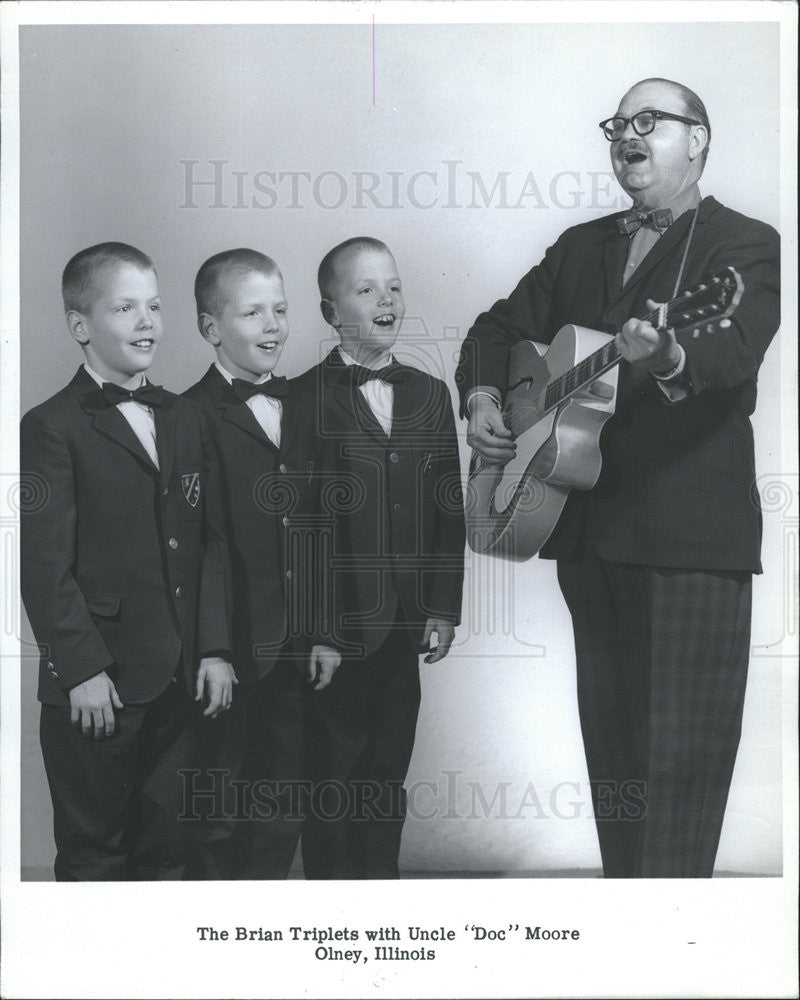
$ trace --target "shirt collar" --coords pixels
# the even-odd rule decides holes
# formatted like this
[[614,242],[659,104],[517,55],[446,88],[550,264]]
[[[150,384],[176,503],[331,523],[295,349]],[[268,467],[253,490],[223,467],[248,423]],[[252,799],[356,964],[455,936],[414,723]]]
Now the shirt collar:
[[343,363],[347,366],[358,364],[362,364],[362,366],[371,370],[378,370],[392,363],[394,359],[390,351],[386,351],[376,360],[368,364],[363,364],[357,361],[340,346],[338,346],[338,350]]
[[[98,374],[94,369],[90,367],[88,363],[84,363],[83,368],[92,379],[102,388],[103,384],[112,381]],[[146,384],[146,378],[145,373],[141,372],[140,375],[140,379],[138,385],[132,388],[138,388]]]
[[[234,377],[219,361],[215,361],[214,364],[218,371],[227,382],[228,384],[232,384]],[[255,380],[254,384],[261,384],[272,378],[272,372],[269,372]]]

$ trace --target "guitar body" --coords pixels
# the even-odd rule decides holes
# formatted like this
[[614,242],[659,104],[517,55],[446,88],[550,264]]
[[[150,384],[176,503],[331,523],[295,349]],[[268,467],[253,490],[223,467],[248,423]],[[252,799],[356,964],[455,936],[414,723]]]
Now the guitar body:
[[492,465],[473,454],[467,490],[467,532],[472,550],[522,562],[537,554],[552,533],[571,489],[589,490],[596,484],[601,468],[599,438],[603,426],[614,411],[619,369],[613,368],[555,408],[546,409],[545,396],[547,386],[579,365],[583,360],[613,339],[612,335],[569,324],[559,331],[548,349],[525,340],[512,349],[509,362],[509,387],[503,412],[505,422],[516,438],[517,456],[505,466]]
[[[596,483],[601,472],[600,433],[616,406],[619,354],[612,335],[569,324],[559,330],[548,349],[527,340],[516,344],[510,353],[508,381],[503,420],[516,439],[516,457],[505,466],[492,465],[473,452],[466,493],[467,537],[472,550],[522,562],[536,554],[551,535],[571,489],[590,490]],[[643,317],[660,329],[691,332],[692,338],[728,325],[744,291],[743,281],[734,268],[728,267]]]

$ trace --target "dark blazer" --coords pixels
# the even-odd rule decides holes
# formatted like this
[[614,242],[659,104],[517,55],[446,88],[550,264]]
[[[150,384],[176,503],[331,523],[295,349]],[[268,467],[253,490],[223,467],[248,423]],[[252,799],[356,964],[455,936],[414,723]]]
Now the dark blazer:
[[[605,559],[687,569],[760,571],[761,518],[755,486],[754,449],[749,417],[755,406],[758,367],[779,325],[779,236],[770,226],[734,212],[710,197],[702,200],[680,291],[731,264],[741,273],[746,290],[730,325],[693,338],[691,332],[678,336],[687,356],[688,399],[670,405],[652,377],[622,361],[617,409],[601,435],[603,469],[597,485],[587,493],[573,492],[542,556],[566,559],[577,557],[586,547]],[[569,229],[547,251],[543,261],[524,276],[510,296],[479,316],[465,339],[456,378],[463,401],[467,390],[480,384],[506,388],[508,351],[520,338],[549,343],[563,324],[573,323],[616,334],[627,319],[647,314],[645,299],[671,300],[693,212],[687,212],[660,238],[623,288],[622,279],[629,241],[616,230],[615,215]]]
[[184,393],[204,410],[217,453],[222,476],[225,526],[232,567],[234,664],[239,681],[256,680],[269,672],[279,654],[302,656],[312,642],[330,641],[322,614],[325,606],[324,587],[320,580],[318,521],[316,515],[319,484],[315,462],[316,443],[311,413],[298,406],[294,392],[282,401],[280,450],[276,448],[262,429],[249,407],[240,401],[213,363],[202,379]]
[[414,641],[421,641],[425,622],[430,616],[460,622],[465,534],[459,458],[451,400],[446,384],[417,369],[405,367],[402,380],[394,385],[393,421],[390,438],[375,420],[359,389],[351,387],[339,350],[334,350],[324,361],[293,381],[305,408],[314,413],[324,475],[322,493],[323,511],[334,524],[332,564],[337,616],[336,630],[340,641],[365,653],[373,652],[385,639],[400,613],[408,624]]
[[165,391],[163,407],[153,407],[160,469],[156,469],[123,415],[114,407],[104,407],[97,383],[81,367],[68,386],[24,416],[21,425],[21,475],[26,497],[21,516],[22,542],[21,579],[23,600],[41,652],[39,700],[51,705],[67,705],[69,689],[106,669],[124,702],[145,703],[158,696],[181,666],[188,689],[192,691],[199,655],[230,651],[226,588],[225,551],[215,457],[199,407]]

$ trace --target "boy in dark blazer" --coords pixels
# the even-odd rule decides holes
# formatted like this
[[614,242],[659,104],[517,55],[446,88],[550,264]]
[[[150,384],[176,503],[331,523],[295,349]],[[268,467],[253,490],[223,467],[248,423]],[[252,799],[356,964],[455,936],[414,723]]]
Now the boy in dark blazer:
[[226,610],[225,547],[221,526],[214,453],[197,406],[147,382],[145,378],[162,334],[157,277],[151,260],[134,247],[110,242],[82,250],[65,267],[62,286],[68,328],[87,359],[66,388],[25,415],[21,427],[21,471],[39,497],[22,513],[22,594],[40,649],[41,746],[53,802],[57,880],[179,879],[184,875],[191,826],[178,822],[183,808],[180,769],[191,765],[203,740],[213,738],[214,718],[230,706],[235,678],[229,662],[230,641]]
[[230,550],[233,584],[233,661],[240,683],[236,705],[226,721],[230,734],[226,756],[209,762],[212,768],[225,767],[231,780],[245,781],[232,873],[235,878],[283,878],[288,874],[301,831],[303,762],[303,678],[318,691],[328,685],[341,656],[325,642],[319,607],[325,596],[309,566],[317,565],[316,501],[319,481],[315,461],[316,443],[311,413],[303,411],[285,378],[272,376],[289,333],[286,298],[281,273],[269,256],[244,248],[218,253],[200,267],[195,284],[199,332],[216,350],[217,360],[186,395],[200,404],[207,418],[222,470],[226,535]]
[[390,354],[406,311],[396,264],[386,245],[370,238],[354,238],[336,247],[322,260],[318,273],[323,317],[338,333],[342,344],[295,382],[314,414],[326,472],[341,478],[340,490],[329,492],[333,523],[333,578],[336,597],[336,635],[345,645],[344,661],[329,687],[309,697],[308,740],[313,793],[302,844],[305,872],[308,878],[397,878],[401,835],[405,814],[404,782],[411,755],[420,700],[418,656],[425,651],[427,663],[437,662],[448,654],[460,616],[463,572],[464,528],[459,461],[451,399],[444,383],[412,367],[395,363]]

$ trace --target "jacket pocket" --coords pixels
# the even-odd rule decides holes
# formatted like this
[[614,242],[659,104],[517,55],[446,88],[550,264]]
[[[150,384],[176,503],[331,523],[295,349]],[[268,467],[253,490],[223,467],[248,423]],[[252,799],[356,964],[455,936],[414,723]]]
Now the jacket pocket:
[[119,616],[121,601],[121,596],[107,593],[101,594],[97,593],[85,594],[85,599],[88,610],[94,616],[107,619],[114,619]]

